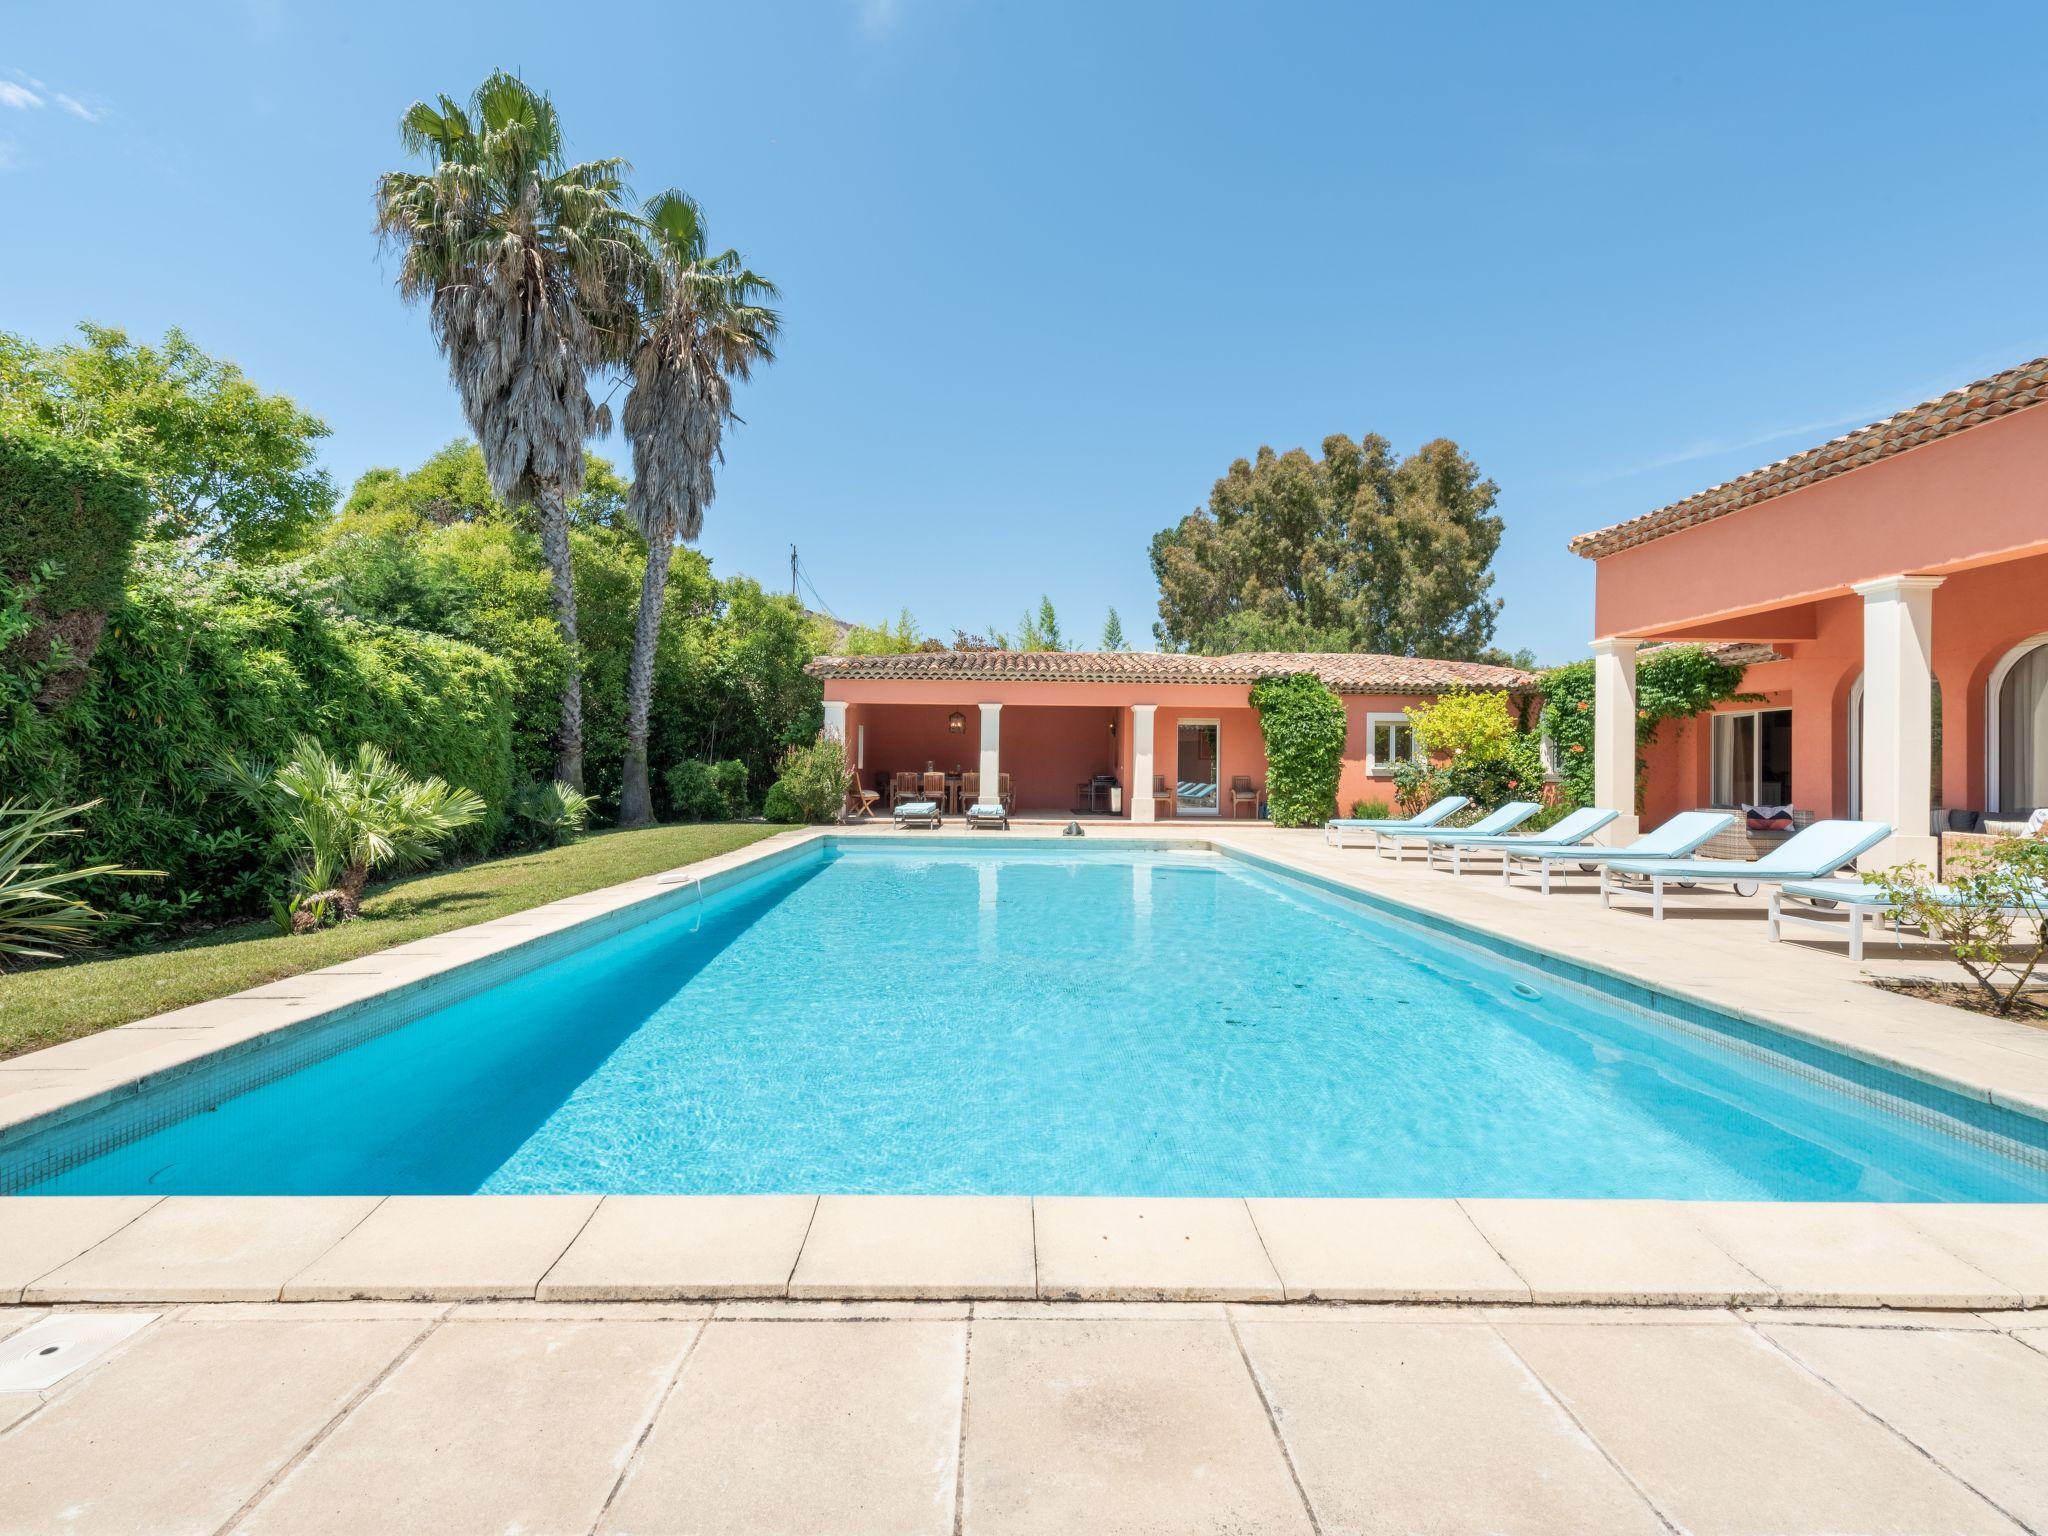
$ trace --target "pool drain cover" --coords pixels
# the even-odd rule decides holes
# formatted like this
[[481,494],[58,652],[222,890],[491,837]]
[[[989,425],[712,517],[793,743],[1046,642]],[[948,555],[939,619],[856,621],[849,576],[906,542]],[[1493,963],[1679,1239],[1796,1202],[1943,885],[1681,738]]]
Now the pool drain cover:
[[90,1313],[57,1313],[0,1340],[0,1392],[44,1390],[57,1384],[155,1320],[159,1314],[152,1312]]

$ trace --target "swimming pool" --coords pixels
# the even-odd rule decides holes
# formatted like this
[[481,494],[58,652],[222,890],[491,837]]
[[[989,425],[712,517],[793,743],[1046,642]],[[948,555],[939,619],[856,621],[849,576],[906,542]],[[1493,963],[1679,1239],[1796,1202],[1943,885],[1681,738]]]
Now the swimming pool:
[[243,1092],[224,1082],[169,1123],[79,1124],[0,1159],[0,1187],[39,1193],[982,1193],[1300,1196],[1534,1196],[1781,1200],[2038,1200],[2048,1194],[2048,1159],[2013,1117],[1841,1058],[1760,1047],[1754,1027],[1662,1018],[1231,855],[1158,848],[934,840],[815,844],[798,858]]

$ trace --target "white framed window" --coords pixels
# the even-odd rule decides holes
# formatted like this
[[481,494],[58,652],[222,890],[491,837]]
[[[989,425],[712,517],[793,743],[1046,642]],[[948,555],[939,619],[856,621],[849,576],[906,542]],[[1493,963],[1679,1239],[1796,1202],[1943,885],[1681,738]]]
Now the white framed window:
[[1715,807],[1731,809],[1757,804],[1793,804],[1792,765],[1792,710],[1773,709],[1713,714],[1711,732],[1712,802]]
[[1405,713],[1370,713],[1367,718],[1367,769],[1369,776],[1390,777],[1399,762],[1415,760],[1421,755],[1412,723]]

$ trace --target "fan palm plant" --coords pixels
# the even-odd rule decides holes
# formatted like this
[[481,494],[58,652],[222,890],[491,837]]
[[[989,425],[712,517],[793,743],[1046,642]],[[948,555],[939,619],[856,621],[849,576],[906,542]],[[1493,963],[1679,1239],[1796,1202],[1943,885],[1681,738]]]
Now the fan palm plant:
[[279,767],[232,755],[219,764],[220,779],[277,825],[298,845],[297,890],[292,908],[294,929],[316,927],[328,903],[342,921],[356,916],[370,876],[381,869],[411,867],[425,861],[457,831],[481,819],[486,807],[480,796],[434,776],[419,780],[403,770],[376,746],[361,744],[352,760],[332,754],[314,740],[299,741],[291,759]]
[[585,441],[610,430],[609,410],[589,393],[592,370],[622,360],[634,334],[630,297],[641,248],[624,184],[626,162],[613,158],[567,163],[559,117],[548,98],[507,73],[494,72],[464,105],[448,97],[413,104],[400,123],[406,152],[428,157],[430,170],[386,172],[376,186],[377,225],[383,240],[403,253],[397,286],[408,300],[424,301],[497,495],[509,505],[532,505],[551,576],[555,611],[569,654],[557,748],[557,776],[580,789],[583,783],[581,675],[567,503],[583,486]]
[[772,362],[781,317],[765,303],[779,297],[775,285],[749,269],[736,251],[709,252],[702,210],[687,195],[671,189],[650,200],[643,212],[647,256],[641,275],[642,327],[629,358],[633,384],[623,411],[623,426],[633,449],[634,481],[629,507],[648,549],[627,683],[627,734],[619,818],[621,826],[643,825],[653,819],[647,763],[648,720],[666,580],[676,540],[696,540],[715,490],[715,465],[722,460],[722,437],[732,410],[732,382],[748,378],[754,365]]
[[81,828],[66,823],[99,803],[94,801],[75,806],[21,803],[0,800],[0,970],[14,960],[62,958],[62,950],[89,947],[104,927],[127,919],[105,914],[63,888],[102,876],[157,876],[161,871],[97,865],[65,869],[59,863],[38,857],[51,842],[80,835]]

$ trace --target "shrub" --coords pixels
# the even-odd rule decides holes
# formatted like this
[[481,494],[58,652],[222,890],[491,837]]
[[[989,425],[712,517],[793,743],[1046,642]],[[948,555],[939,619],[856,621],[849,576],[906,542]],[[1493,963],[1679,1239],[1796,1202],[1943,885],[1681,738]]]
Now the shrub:
[[749,774],[745,763],[737,759],[726,759],[712,765],[713,780],[723,800],[725,813],[728,819],[738,820],[746,817],[750,809],[748,791]]
[[726,801],[711,765],[700,760],[688,759],[673,765],[666,778],[673,816],[682,821],[703,821],[724,819],[728,813]]
[[534,847],[556,847],[585,830],[592,810],[592,798],[562,781],[523,784],[512,796],[508,806],[508,814],[515,840]]
[[2017,837],[2001,839],[1984,853],[1949,873],[1943,900],[1927,869],[1914,863],[1878,872],[1873,878],[1893,904],[1889,914],[1918,927],[1945,946],[1999,1015],[2009,1015],[2048,955],[2048,842]]
[[819,824],[836,821],[844,810],[846,793],[851,780],[842,745],[835,738],[821,737],[812,743],[790,747],[781,760],[779,777],[769,791],[763,808],[767,820]]
[[1267,759],[1267,797],[1272,821],[1278,826],[1312,826],[1327,820],[1334,806],[1343,753],[1346,724],[1342,700],[1310,672],[1263,678],[1251,688],[1251,703],[1259,712]]
[[1355,800],[1350,809],[1351,818],[1358,820],[1378,820],[1391,818],[1392,808],[1387,802],[1376,800]]
[[112,865],[63,868],[56,861],[38,857],[50,844],[79,835],[80,828],[65,823],[90,808],[90,804],[69,807],[0,801],[0,970],[11,960],[61,958],[61,950],[88,947],[107,926],[120,922],[63,889],[85,881],[114,876],[155,876],[161,871],[120,868]]
[[461,829],[480,820],[486,807],[480,797],[434,776],[415,779],[380,749],[365,742],[350,760],[331,754],[313,739],[300,739],[290,760],[278,767],[236,756],[225,757],[215,770],[224,784],[286,834],[296,853],[294,905],[298,910],[289,930],[305,931],[323,922],[330,906],[339,921],[355,917],[371,874],[383,869],[417,867]]

